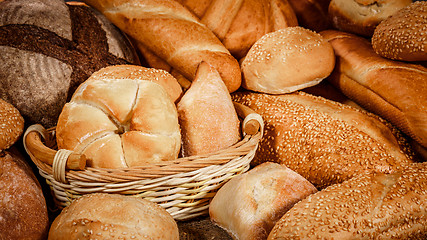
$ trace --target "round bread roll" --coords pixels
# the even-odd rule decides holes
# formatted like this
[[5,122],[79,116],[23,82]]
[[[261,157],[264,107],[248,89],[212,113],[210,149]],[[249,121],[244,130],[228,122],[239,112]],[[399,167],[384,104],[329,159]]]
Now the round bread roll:
[[339,30],[364,36],[371,37],[377,25],[382,21],[395,13],[400,9],[405,7],[412,3],[412,0],[383,0],[379,1],[373,0],[332,0],[329,6],[328,13],[331,19],[333,26]]
[[45,240],[49,229],[49,224],[48,213],[45,199],[40,185],[31,168],[21,154],[16,149],[12,148],[11,151],[0,152],[0,239]]
[[376,53],[384,57],[396,60],[413,61],[427,61],[427,43],[426,39],[427,25],[427,2],[423,1],[415,2],[399,11],[380,23],[375,30],[371,40],[374,49]]
[[284,213],[291,209],[293,205],[311,194],[317,192],[317,189],[307,180],[300,175],[283,165],[270,162],[266,162],[241,175],[235,177],[222,186],[210,203],[209,211],[210,217],[213,222],[227,231],[235,239],[266,239],[271,230]]
[[49,231],[49,240],[66,240],[89,239],[137,239],[144,240],[159,239],[170,240],[179,239],[179,234],[177,224],[171,215],[164,209],[157,204],[141,198],[116,194],[94,193],[85,195],[74,201],[59,214],[53,222]]
[[253,45],[244,59],[241,64],[243,76],[242,86],[246,89],[264,93],[277,94],[289,93],[318,84],[331,73],[334,68],[335,62],[335,56],[332,46],[318,34],[310,30],[300,27],[289,27],[265,35]]
[[156,82],[163,81],[167,82],[166,78],[174,78],[166,71],[140,67],[129,67],[116,65],[104,68],[96,72],[86,81],[78,87],[70,101],[64,107],[59,117],[56,133],[58,148],[71,150],[75,152],[84,154],[88,159],[87,166],[106,168],[119,168],[136,166],[169,160],[176,159],[180,151],[181,137],[176,107],[172,99],[162,86]]
[[58,117],[64,104],[70,99],[75,89],[94,72],[103,67],[116,64],[139,63],[138,58],[132,45],[126,37],[100,13],[89,7],[81,4],[77,5],[66,4],[63,0],[6,0],[0,2],[0,62],[0,97],[15,106],[21,113],[27,124],[41,123],[46,128],[55,126]]
[[4,100],[0,99],[0,151],[7,149],[15,143],[19,138],[23,132],[24,126],[24,120],[19,111],[15,107]]

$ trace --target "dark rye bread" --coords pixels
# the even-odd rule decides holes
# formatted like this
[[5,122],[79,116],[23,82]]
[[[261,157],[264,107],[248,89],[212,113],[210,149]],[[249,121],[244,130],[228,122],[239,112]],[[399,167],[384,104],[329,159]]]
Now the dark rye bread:
[[64,104],[71,96],[78,85],[89,77],[93,72],[110,65],[138,63],[138,59],[132,46],[123,34],[98,12],[85,5],[79,4],[66,4],[61,0],[36,0],[32,1],[18,0],[7,0],[0,3],[0,97],[17,107],[25,119],[27,124],[40,123],[46,127],[54,126]]

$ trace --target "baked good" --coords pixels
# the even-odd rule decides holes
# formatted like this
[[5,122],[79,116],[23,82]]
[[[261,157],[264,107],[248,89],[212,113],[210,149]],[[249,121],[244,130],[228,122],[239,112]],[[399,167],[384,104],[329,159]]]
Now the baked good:
[[194,80],[177,105],[177,108],[182,137],[182,155],[187,156],[211,153],[228,147],[238,142],[240,138],[240,123],[230,95],[218,72],[206,62],[202,62],[199,66]]
[[49,224],[48,213],[45,199],[40,185],[31,168],[21,154],[13,147],[9,150],[0,152],[0,239],[45,240],[49,229]]
[[411,4],[406,7],[401,9],[380,23],[375,30],[371,40],[372,45],[376,53],[384,57],[396,60],[411,61],[427,61],[427,43],[425,40],[425,35],[427,31],[427,2],[423,1],[419,1]]
[[412,3],[412,0],[385,0],[381,1],[367,0],[331,0],[328,11],[333,27],[339,30],[364,36],[371,37],[377,25],[382,21],[396,12]]
[[283,164],[299,174],[315,185],[318,189],[322,189],[330,185],[343,182],[363,172],[376,172],[391,173],[412,162],[413,154],[407,142],[396,128],[375,115],[349,106],[301,92],[278,95],[263,94],[246,91],[233,93],[232,99],[249,107],[261,115],[265,123],[263,137],[260,142],[257,152],[251,164],[256,165],[269,161]]
[[387,120],[423,146],[427,148],[427,68],[419,65],[390,60],[382,57],[375,53],[369,40],[357,36],[352,34],[331,30],[320,32],[332,45],[337,58],[337,63],[333,73],[327,78],[330,82],[348,97],[367,110],[376,114]]
[[198,65],[201,61],[205,61],[217,69],[230,92],[237,90],[241,84],[241,75],[239,65],[237,61],[229,52],[211,30],[204,25],[186,8],[174,0],[143,0],[116,1],[112,0],[85,0],[85,2],[102,12],[107,18],[138,43],[138,45],[143,45],[154,54],[191,81],[194,79]]
[[278,239],[426,239],[427,235],[427,163],[414,163],[401,171],[390,174],[378,173],[361,174],[341,184],[334,185],[309,196],[297,204],[278,221],[268,237],[269,240]]
[[[158,79],[171,77],[169,73],[159,70],[135,66],[131,68],[124,66],[117,65],[104,68],[96,72],[88,79],[78,87],[70,101],[64,107],[59,117],[56,129],[56,137],[58,148],[71,150],[85,155],[87,159],[87,166],[106,168],[119,168],[136,166],[169,160],[176,159],[179,153],[181,138],[176,107],[172,99],[161,85],[157,83]],[[139,68],[138,73],[134,68]]]
[[288,0],[294,11],[297,17],[299,25],[305,28],[307,28],[317,32],[325,30],[330,28],[331,26],[330,20],[328,16],[328,11],[329,5],[331,0]]
[[143,240],[156,239],[174,239],[178,240],[179,236],[177,224],[170,214],[164,209],[157,204],[142,198],[116,194],[96,193],[84,195],[76,200],[75,200],[68,206],[55,218],[49,231],[49,239],[56,240],[91,239],[139,239]]
[[311,183],[295,172],[283,165],[270,162],[266,162],[243,174],[237,176],[233,178],[221,187],[211,202],[209,208],[210,219],[217,225],[225,229],[235,239],[266,239],[269,233],[279,219],[295,204],[309,195],[318,191]]
[[63,0],[36,0],[32,1],[20,0],[6,0],[0,2],[0,58],[2,63],[0,67],[0,97],[15,106],[20,112],[28,124],[40,123],[47,128],[55,126],[58,117],[64,104],[70,99],[72,94],[79,84],[85,80],[94,72],[103,67],[116,64],[139,63],[138,59],[134,49],[127,38],[101,14],[88,6],[65,4]]
[[201,22],[214,32],[217,37],[221,40],[224,45],[236,59],[240,59],[246,55],[252,45],[261,37],[265,34],[271,32],[284,28],[294,26],[298,26],[298,22],[295,13],[287,0],[242,0],[238,1],[230,0],[211,0],[208,5],[206,1],[188,0],[176,0],[194,12],[199,17]]
[[22,134],[24,129],[24,120],[22,116],[18,110],[11,104],[1,99],[0,100],[0,151],[7,149],[13,145],[19,138]]
[[253,45],[246,56],[241,63],[241,68],[243,76],[242,86],[246,89],[264,93],[277,94],[288,93],[318,84],[332,72],[335,62],[335,56],[331,45],[318,34],[308,29],[300,27],[289,27],[266,34]]

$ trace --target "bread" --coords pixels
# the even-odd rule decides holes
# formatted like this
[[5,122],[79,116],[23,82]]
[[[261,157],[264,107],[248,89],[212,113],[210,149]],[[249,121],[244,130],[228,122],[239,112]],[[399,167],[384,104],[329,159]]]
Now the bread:
[[427,18],[425,17],[427,14],[427,2],[423,1],[419,1],[411,4],[406,7],[401,9],[380,23],[376,28],[372,37],[372,45],[376,53],[384,57],[396,60],[411,61],[427,61],[427,43],[424,36],[427,31]]
[[18,110],[12,105],[4,100],[0,99],[0,151],[7,149],[13,145],[19,138],[22,134],[24,129],[24,120],[22,116]]
[[175,159],[179,155],[181,138],[176,107],[172,99],[161,85],[155,82],[172,77],[168,73],[160,70],[150,69],[139,66],[131,67],[117,65],[104,68],[94,73],[91,77],[78,87],[71,100],[64,107],[59,117],[56,132],[56,136],[58,148],[72,150],[77,153],[83,153],[87,159],[87,166],[106,168],[118,168],[138,166]]
[[415,163],[401,171],[390,174],[376,173],[361,174],[341,184],[331,186],[310,196],[298,203],[281,218],[275,226],[268,237],[269,240],[278,239],[425,239],[427,235],[427,163]]
[[330,20],[328,16],[328,12],[329,4],[331,0],[288,0],[294,11],[297,17],[298,22],[300,26],[310,29],[317,32],[325,30],[330,28],[331,26]]
[[102,12],[107,18],[141,45],[145,46],[149,50],[158,57],[163,60],[191,81],[193,80],[199,63],[205,61],[217,69],[230,92],[237,90],[241,84],[241,75],[239,65],[237,61],[229,52],[211,30],[204,25],[187,9],[179,3],[172,0],[140,1],[142,0],[119,1],[109,0],[86,0],[85,2]]
[[64,104],[70,99],[72,94],[79,84],[85,80],[94,72],[103,67],[116,64],[139,63],[135,50],[126,37],[101,14],[88,6],[65,4],[63,0],[36,0],[32,1],[20,0],[6,0],[0,2],[0,58],[2,63],[0,67],[0,97],[15,106],[23,116],[27,125],[39,123],[47,128],[55,126],[58,117]]
[[244,59],[241,64],[243,76],[242,86],[246,89],[263,93],[278,94],[293,92],[308,87],[316,85],[330,74],[334,68],[335,60],[335,56],[331,45],[318,34],[310,30],[300,27],[288,27],[265,35],[253,45]]
[[116,194],[94,193],[85,195],[74,201],[59,214],[53,222],[49,232],[49,240],[56,240],[93,239],[137,239],[146,240],[153,239],[178,240],[179,236],[177,224],[170,214],[164,209],[155,203],[142,198]]
[[269,161],[283,164],[299,174],[315,185],[317,189],[322,189],[330,185],[343,182],[363,172],[374,172],[391,173],[412,162],[413,154],[408,144],[398,130],[377,116],[361,110],[302,92],[278,95],[259,94],[245,91],[233,93],[232,99],[249,107],[262,116],[265,124],[263,137],[260,142],[257,152],[250,164],[255,165]]
[[49,229],[49,224],[48,213],[45,199],[40,185],[31,168],[21,154],[13,147],[9,150],[0,152],[0,239],[45,240]]
[[298,25],[298,21],[292,8],[287,0],[241,0],[237,1],[231,0],[211,0],[208,4],[202,1],[176,0],[194,12],[199,17],[201,22],[214,32],[217,37],[221,40],[224,45],[236,59],[240,59],[246,55],[252,45],[265,34],[271,32],[284,28]]
[[396,12],[412,3],[412,0],[385,0],[381,1],[367,0],[331,0],[328,11],[333,27],[339,30],[351,33],[368,37],[372,36],[377,25],[382,21]]
[[211,153],[228,147],[236,143],[240,140],[240,123],[229,93],[218,72],[206,62],[202,62],[199,66],[194,80],[177,105],[177,109],[182,136],[182,155],[187,156]]
[[338,31],[328,30],[320,33],[332,44],[337,58],[337,63],[335,68],[328,80],[349,98],[357,103],[364,108],[378,115],[387,120],[423,146],[427,148],[427,69],[420,65],[394,61],[384,58],[376,54],[368,40],[351,34]]
[[276,163],[266,162],[241,175],[235,177],[222,186],[212,200],[209,207],[209,213],[211,221],[223,228],[235,239],[266,239],[269,233],[281,216],[290,209],[295,204],[309,195],[317,192],[316,188],[309,182],[301,176],[285,166]]

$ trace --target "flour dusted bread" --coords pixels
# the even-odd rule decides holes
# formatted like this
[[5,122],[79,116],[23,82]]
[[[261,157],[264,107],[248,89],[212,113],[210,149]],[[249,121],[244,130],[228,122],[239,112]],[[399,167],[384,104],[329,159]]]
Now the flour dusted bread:
[[209,209],[210,219],[217,225],[223,228],[235,239],[266,239],[269,233],[275,224],[281,217],[286,212],[295,204],[309,195],[318,191],[312,184],[295,172],[283,165],[276,163],[266,162],[243,174],[233,178],[221,187],[211,202]]
[[53,222],[49,232],[49,239],[56,240],[95,239],[135,239],[148,240],[155,239],[178,240],[179,236],[177,224],[170,214],[164,209],[157,204],[141,198],[116,194],[96,193],[85,195],[74,201],[59,214]]
[[159,84],[157,79],[171,78],[170,74],[164,71],[139,67],[130,67],[117,65],[104,68],[95,73],[77,89],[70,102],[65,105],[58,120],[56,132],[58,148],[68,149],[85,155],[88,159],[87,165],[92,167],[115,168],[138,166],[177,158],[180,148],[180,132],[176,108],[170,94]]
[[182,155],[187,156],[209,153],[217,151],[226,148],[239,141],[240,137],[239,128],[240,123],[229,93],[218,72],[206,62],[202,62],[199,67],[195,78],[190,87],[185,93],[177,105],[178,115],[182,133]]
[[391,173],[412,162],[413,154],[407,142],[399,131],[390,124],[373,114],[342,104],[301,92],[279,95],[273,95],[254,93],[246,91],[233,94],[233,100],[250,107],[262,116],[265,122],[264,134],[252,163],[254,165],[269,161],[277,162],[285,165],[298,173],[315,185],[318,189],[347,180],[363,172],[376,172]]

